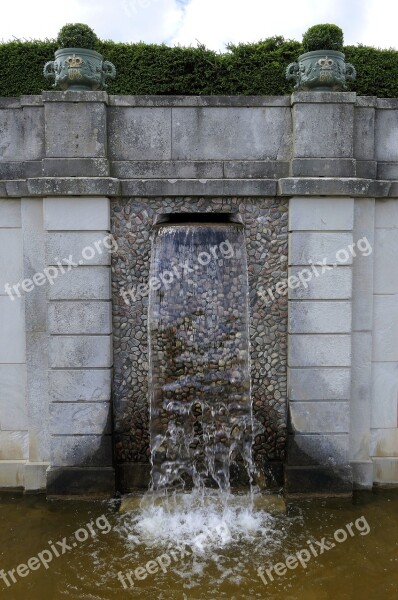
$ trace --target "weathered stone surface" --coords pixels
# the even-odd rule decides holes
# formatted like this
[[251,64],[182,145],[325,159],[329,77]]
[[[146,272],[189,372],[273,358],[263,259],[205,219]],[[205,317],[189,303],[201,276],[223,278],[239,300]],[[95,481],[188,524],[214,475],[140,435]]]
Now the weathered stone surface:
[[223,161],[187,161],[147,160],[148,161],[139,160],[135,161],[113,161],[111,164],[112,176],[124,179],[136,179],[154,178],[175,179],[180,178],[187,179],[196,178],[201,179],[214,178],[219,179],[223,178]]
[[356,176],[356,162],[354,159],[330,158],[301,158],[297,159],[293,159],[291,163],[291,175],[294,177],[351,177]]
[[113,498],[115,491],[115,476],[114,469],[110,467],[51,467],[47,472],[47,494],[49,497],[66,496],[75,496],[107,498]]
[[280,178],[278,185],[278,193],[283,196],[323,196],[366,197],[387,197],[392,195],[392,186],[390,182],[386,181],[375,181],[371,179],[335,178],[322,177],[302,178],[293,178]]
[[104,231],[88,232],[82,231],[76,231],[72,232],[60,232],[48,233],[45,240],[47,265],[57,265],[59,261],[66,266],[72,255],[73,261],[81,265],[109,265],[111,261],[110,251],[106,246],[110,248],[114,247],[108,233]]
[[17,489],[25,489],[25,461],[13,460],[8,460],[1,463],[0,476],[0,488]]
[[376,228],[398,229],[398,198],[391,198],[387,199],[381,199],[377,201],[376,205],[375,224]]
[[353,284],[352,327],[354,331],[371,331],[372,327],[373,313],[374,258],[374,232],[375,210],[375,199],[356,199],[354,211],[355,217],[355,226],[353,234],[354,240],[356,244],[360,243],[361,252],[357,247],[355,251],[356,255],[353,264]]
[[23,111],[19,109],[9,108],[5,108],[0,111],[1,150],[1,161],[24,161],[24,138],[23,115]]
[[374,483],[379,485],[388,484],[398,484],[398,458],[378,458],[373,458],[374,471],[373,475]]
[[21,204],[20,200],[4,199],[0,199],[0,228],[17,228],[21,227]]
[[33,463],[27,463],[25,466],[25,490],[31,492],[44,492],[46,487],[46,473],[50,463],[40,462],[35,462]]
[[350,198],[314,197],[310,198],[294,197],[289,200],[289,231],[352,231],[354,222],[354,200]]
[[26,365],[20,364],[0,364],[0,430],[16,431],[28,429],[28,414],[26,398]]
[[111,369],[87,369],[71,370],[63,369],[61,370],[51,370],[48,372],[49,390],[49,395],[53,402],[92,401],[106,401],[110,399],[111,391]]
[[17,179],[21,179],[25,177],[25,163],[21,161],[19,162],[0,162],[0,179],[3,180]]
[[290,154],[291,132],[291,116],[289,108],[262,108],[210,108],[195,108],[173,109],[172,129],[172,158],[180,160],[199,160],[210,159],[217,160],[221,159],[228,160],[283,160],[288,158]]
[[270,107],[277,106],[290,107],[290,98],[286,96],[225,96],[213,95],[209,96],[153,95],[110,95],[109,100],[109,106],[132,107],[215,107]]
[[285,493],[290,494],[316,494],[320,493],[325,494],[351,494],[353,488],[351,467],[347,466],[330,467],[326,466],[287,466],[285,469]]
[[297,434],[295,435],[289,435],[288,442],[288,464],[293,466],[306,465],[347,465],[349,460],[348,451],[349,442],[348,435],[344,434],[336,434],[330,435],[326,434],[318,435],[303,435]]
[[59,403],[50,405],[50,430],[52,434],[65,435],[82,435],[107,434],[111,433],[111,412],[109,403]]
[[317,302],[313,301],[307,302],[299,301],[291,301],[289,304],[289,333],[350,333],[352,316],[351,313],[351,302],[327,301]]
[[351,366],[351,339],[349,335],[332,335],[320,334],[318,335],[290,335],[290,340],[289,367],[343,366]]
[[48,336],[46,332],[28,332],[26,336],[27,338],[27,401],[29,409],[29,460],[36,462],[50,462],[50,434],[48,426],[49,416],[49,403],[47,386],[48,356]]
[[[352,296],[352,269],[349,267],[338,267],[323,273],[319,270],[320,275],[312,277],[308,282],[297,284],[297,279],[303,272],[303,267],[291,267],[289,270],[289,277],[294,277],[288,290],[290,300],[339,300],[350,299]],[[308,266],[303,279],[308,279]]]
[[378,110],[376,114],[375,148],[375,157],[377,161],[392,162],[398,160],[398,151],[396,143],[396,138],[398,131],[398,110]]
[[349,245],[353,242],[352,234],[341,232],[337,233],[327,232],[298,232],[294,231],[289,234],[289,264],[294,266],[299,265],[308,266],[311,262],[315,264],[318,263],[335,266],[340,265],[352,265],[352,254],[348,249]]
[[391,295],[385,296],[379,295],[375,295],[374,300],[374,318],[373,341],[373,360],[381,362],[386,361],[398,361],[398,306],[397,295]]
[[31,178],[20,184],[17,182],[4,182],[6,185],[6,193],[3,193],[0,181],[0,195],[15,196],[27,196],[54,197],[79,196],[83,197],[114,196],[118,195],[120,191],[119,180],[109,177],[59,177],[57,178],[45,177],[39,178]]
[[110,302],[105,302],[91,301],[87,302],[77,301],[73,302],[69,301],[54,301],[49,304],[48,309],[48,329],[50,334],[112,334],[112,328],[111,306]]
[[356,163],[356,175],[358,178],[367,180],[372,179],[377,179],[377,162],[368,160],[366,161],[358,160],[357,158]]
[[375,147],[375,111],[374,107],[356,107],[355,111],[354,134],[354,155],[356,159],[374,161]]
[[[101,103],[108,104],[109,97],[105,91],[83,91],[68,90],[64,91],[43,91],[41,97],[43,103],[62,103],[66,102],[75,103],[81,103],[85,102],[90,103]],[[22,96],[21,101],[26,103],[27,96]],[[37,98],[34,95],[32,98]]]
[[[0,295],[6,295],[5,285],[8,284],[12,286],[19,283],[22,278],[23,272],[23,254],[22,233],[21,229],[0,229]],[[19,294],[23,293],[19,287]],[[12,292],[16,297],[16,292]]]
[[350,456],[351,460],[362,462],[369,460],[369,437],[371,418],[371,401],[372,397],[371,390],[372,365],[371,360],[372,335],[370,331],[353,331],[352,336],[352,361],[351,374],[352,378],[351,397],[351,418],[350,441]]
[[112,466],[112,437],[108,435],[61,435],[53,435],[51,440],[52,462],[52,466],[86,466],[90,467],[101,466]]
[[172,196],[198,196],[202,197],[231,196],[235,197],[240,196],[248,197],[257,196],[263,197],[268,196],[274,197],[276,193],[277,181],[268,179],[228,179],[166,179],[150,179],[146,180],[139,179],[121,180],[122,196],[154,196],[158,197],[163,195]]
[[371,460],[360,462],[350,461],[350,465],[352,469],[353,483],[354,490],[371,490],[373,487],[373,463]]
[[233,161],[224,161],[224,178],[241,179],[252,178],[257,179],[266,178],[277,179],[281,177],[287,177],[289,173],[289,162],[281,160],[249,161]]
[[353,135],[354,109],[353,104],[333,102],[333,104],[319,103],[313,103],[311,97],[311,103],[295,103],[293,109],[294,120],[293,139],[293,156],[305,158],[315,157],[332,158],[349,158],[353,157]]
[[350,411],[348,402],[336,402],[318,401],[316,402],[297,402],[291,403],[289,407],[290,413],[290,422],[291,430],[296,433],[349,433],[349,421]]
[[12,301],[8,296],[0,296],[0,363],[12,364],[13,363],[25,363],[26,358],[25,345],[25,323],[24,302],[23,298],[17,298]]
[[388,162],[377,162],[377,178],[383,180],[398,180],[398,163]]
[[[109,159],[114,160],[126,161],[131,160],[169,160],[173,158],[171,154],[171,108],[116,108],[111,107],[108,111],[109,145]],[[190,159],[187,154],[182,160]]]
[[109,163],[107,159],[103,158],[54,158],[48,159],[44,158],[42,162],[43,174],[46,177],[76,177],[80,176],[87,177],[108,177],[110,173]]
[[109,230],[110,224],[109,199],[105,197],[61,197],[57,198],[44,198],[44,216],[45,228],[48,230],[60,230],[65,231],[69,230],[84,231],[88,231],[93,230],[98,231]]
[[103,266],[91,266],[87,267],[77,267],[63,274],[59,273],[53,284],[48,287],[49,300],[109,300],[110,296],[110,268]]
[[[27,332],[45,332],[47,328],[47,294],[46,285],[34,285],[36,274],[43,272],[46,265],[44,247],[44,239],[45,235],[43,227],[43,204],[42,199],[34,198],[22,198],[21,203],[22,226],[23,240],[23,257],[24,279],[29,279],[33,283],[27,282],[29,291],[25,295],[25,319]],[[30,344],[27,339],[27,346]],[[42,351],[44,354],[44,347]],[[31,387],[32,383],[28,385]]]
[[391,429],[372,429],[370,439],[370,455],[373,457],[398,457],[398,429],[395,423],[395,428]]
[[107,144],[106,109],[103,103],[92,102],[87,104],[76,102],[71,103],[58,102],[45,102],[45,149],[47,158],[71,158],[106,157]]
[[[384,229],[375,229],[374,252],[374,290],[375,294],[398,294],[398,274],[397,263],[398,241],[397,229]],[[378,214],[378,206],[375,213]],[[395,222],[392,218],[391,223]]]
[[25,105],[23,109],[24,129],[24,156],[27,161],[40,161],[45,154],[45,133],[44,110],[42,106]]
[[355,92],[346,92],[324,91],[308,92],[310,91],[295,91],[291,96],[291,102],[292,106],[296,104],[355,104],[357,101],[357,97]]
[[372,396],[371,419],[371,427],[377,429],[392,428],[397,427],[398,421],[398,362],[379,362],[372,365]]
[[289,398],[290,402],[308,400],[349,400],[351,391],[351,377],[349,368],[307,368],[303,369],[293,368],[288,368],[288,382]]
[[27,431],[0,431],[0,461],[11,460],[26,460],[29,455],[29,436]]
[[65,368],[112,367],[112,340],[111,336],[87,336],[52,336],[50,340],[49,359],[51,368]]

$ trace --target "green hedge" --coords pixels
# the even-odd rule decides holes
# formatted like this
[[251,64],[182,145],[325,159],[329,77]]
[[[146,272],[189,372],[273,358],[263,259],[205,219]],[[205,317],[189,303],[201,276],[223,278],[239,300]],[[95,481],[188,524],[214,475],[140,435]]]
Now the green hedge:
[[[171,47],[145,43],[129,44],[101,41],[96,49],[116,65],[117,78],[109,84],[108,92],[112,94],[203,95],[289,95],[294,87],[285,80],[285,69],[289,63],[296,60],[302,49],[300,42],[286,40],[282,37],[273,37],[257,43],[231,45],[225,53],[218,53],[202,47],[195,48]],[[51,89],[51,84],[46,81],[42,75],[44,63],[52,59],[57,46],[55,40],[39,41],[13,41],[0,44],[0,62],[2,69],[0,80],[0,96],[17,96],[27,94],[40,94],[43,89]],[[361,95],[371,95],[381,97],[398,97],[398,50],[382,50],[364,46],[346,46],[346,60],[354,64],[358,72],[357,80],[350,84],[350,89]]]

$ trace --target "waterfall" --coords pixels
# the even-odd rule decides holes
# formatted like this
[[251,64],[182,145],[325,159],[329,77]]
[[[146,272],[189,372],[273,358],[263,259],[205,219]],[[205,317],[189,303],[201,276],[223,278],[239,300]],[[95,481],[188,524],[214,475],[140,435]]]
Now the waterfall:
[[201,215],[180,215],[176,222],[159,223],[154,229],[150,276],[149,316],[148,321],[150,353],[149,366],[150,426],[152,477],[152,490],[184,490],[188,485],[196,490],[215,486],[225,495],[230,491],[230,472],[232,464],[238,462],[244,466],[250,478],[252,470],[252,457],[253,427],[250,380],[248,285],[244,227],[241,223],[222,221],[211,222],[213,215],[206,213]]

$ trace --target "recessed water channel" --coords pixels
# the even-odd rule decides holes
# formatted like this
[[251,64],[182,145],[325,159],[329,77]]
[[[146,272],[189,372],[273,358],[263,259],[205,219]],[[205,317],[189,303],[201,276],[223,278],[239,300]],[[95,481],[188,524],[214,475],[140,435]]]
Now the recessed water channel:
[[253,423],[250,388],[249,318],[247,265],[243,225],[234,216],[226,214],[182,214],[163,217],[155,228],[151,260],[149,310],[149,359],[150,423],[153,490],[181,488],[191,483],[196,491],[213,484],[224,494],[229,493],[231,464],[241,458],[250,479],[252,468]]

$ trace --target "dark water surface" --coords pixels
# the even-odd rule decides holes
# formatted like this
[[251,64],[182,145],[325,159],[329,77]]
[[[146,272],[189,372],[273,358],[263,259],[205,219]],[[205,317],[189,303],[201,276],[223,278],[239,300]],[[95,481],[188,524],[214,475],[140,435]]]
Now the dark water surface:
[[[133,510],[121,514],[118,502],[97,502],[47,501],[41,496],[0,496],[0,568],[7,572],[29,562],[34,570],[21,567],[13,573],[17,581],[9,586],[0,578],[0,598],[14,600],[49,600],[68,599],[103,600],[131,598],[168,600],[237,599],[265,598],[284,600],[396,600],[398,596],[398,489],[357,494],[354,499],[303,500],[288,503],[284,512],[280,499],[268,512],[255,510],[252,514],[231,510],[219,527],[215,520],[216,510],[207,509],[182,516],[183,511],[170,514],[158,506],[138,510],[132,503]],[[258,576],[259,566],[266,570],[303,550],[306,569],[293,557],[290,570],[280,564],[276,569],[283,575],[270,571],[274,581],[266,577],[266,586]],[[327,545],[334,542],[334,547],[315,557],[310,555],[310,544],[321,553],[322,537]],[[53,556],[46,568],[35,557],[44,552],[44,562]],[[130,569],[133,588],[125,578]],[[54,557],[51,544],[61,556]],[[189,534],[189,528],[197,534],[193,539]]]

